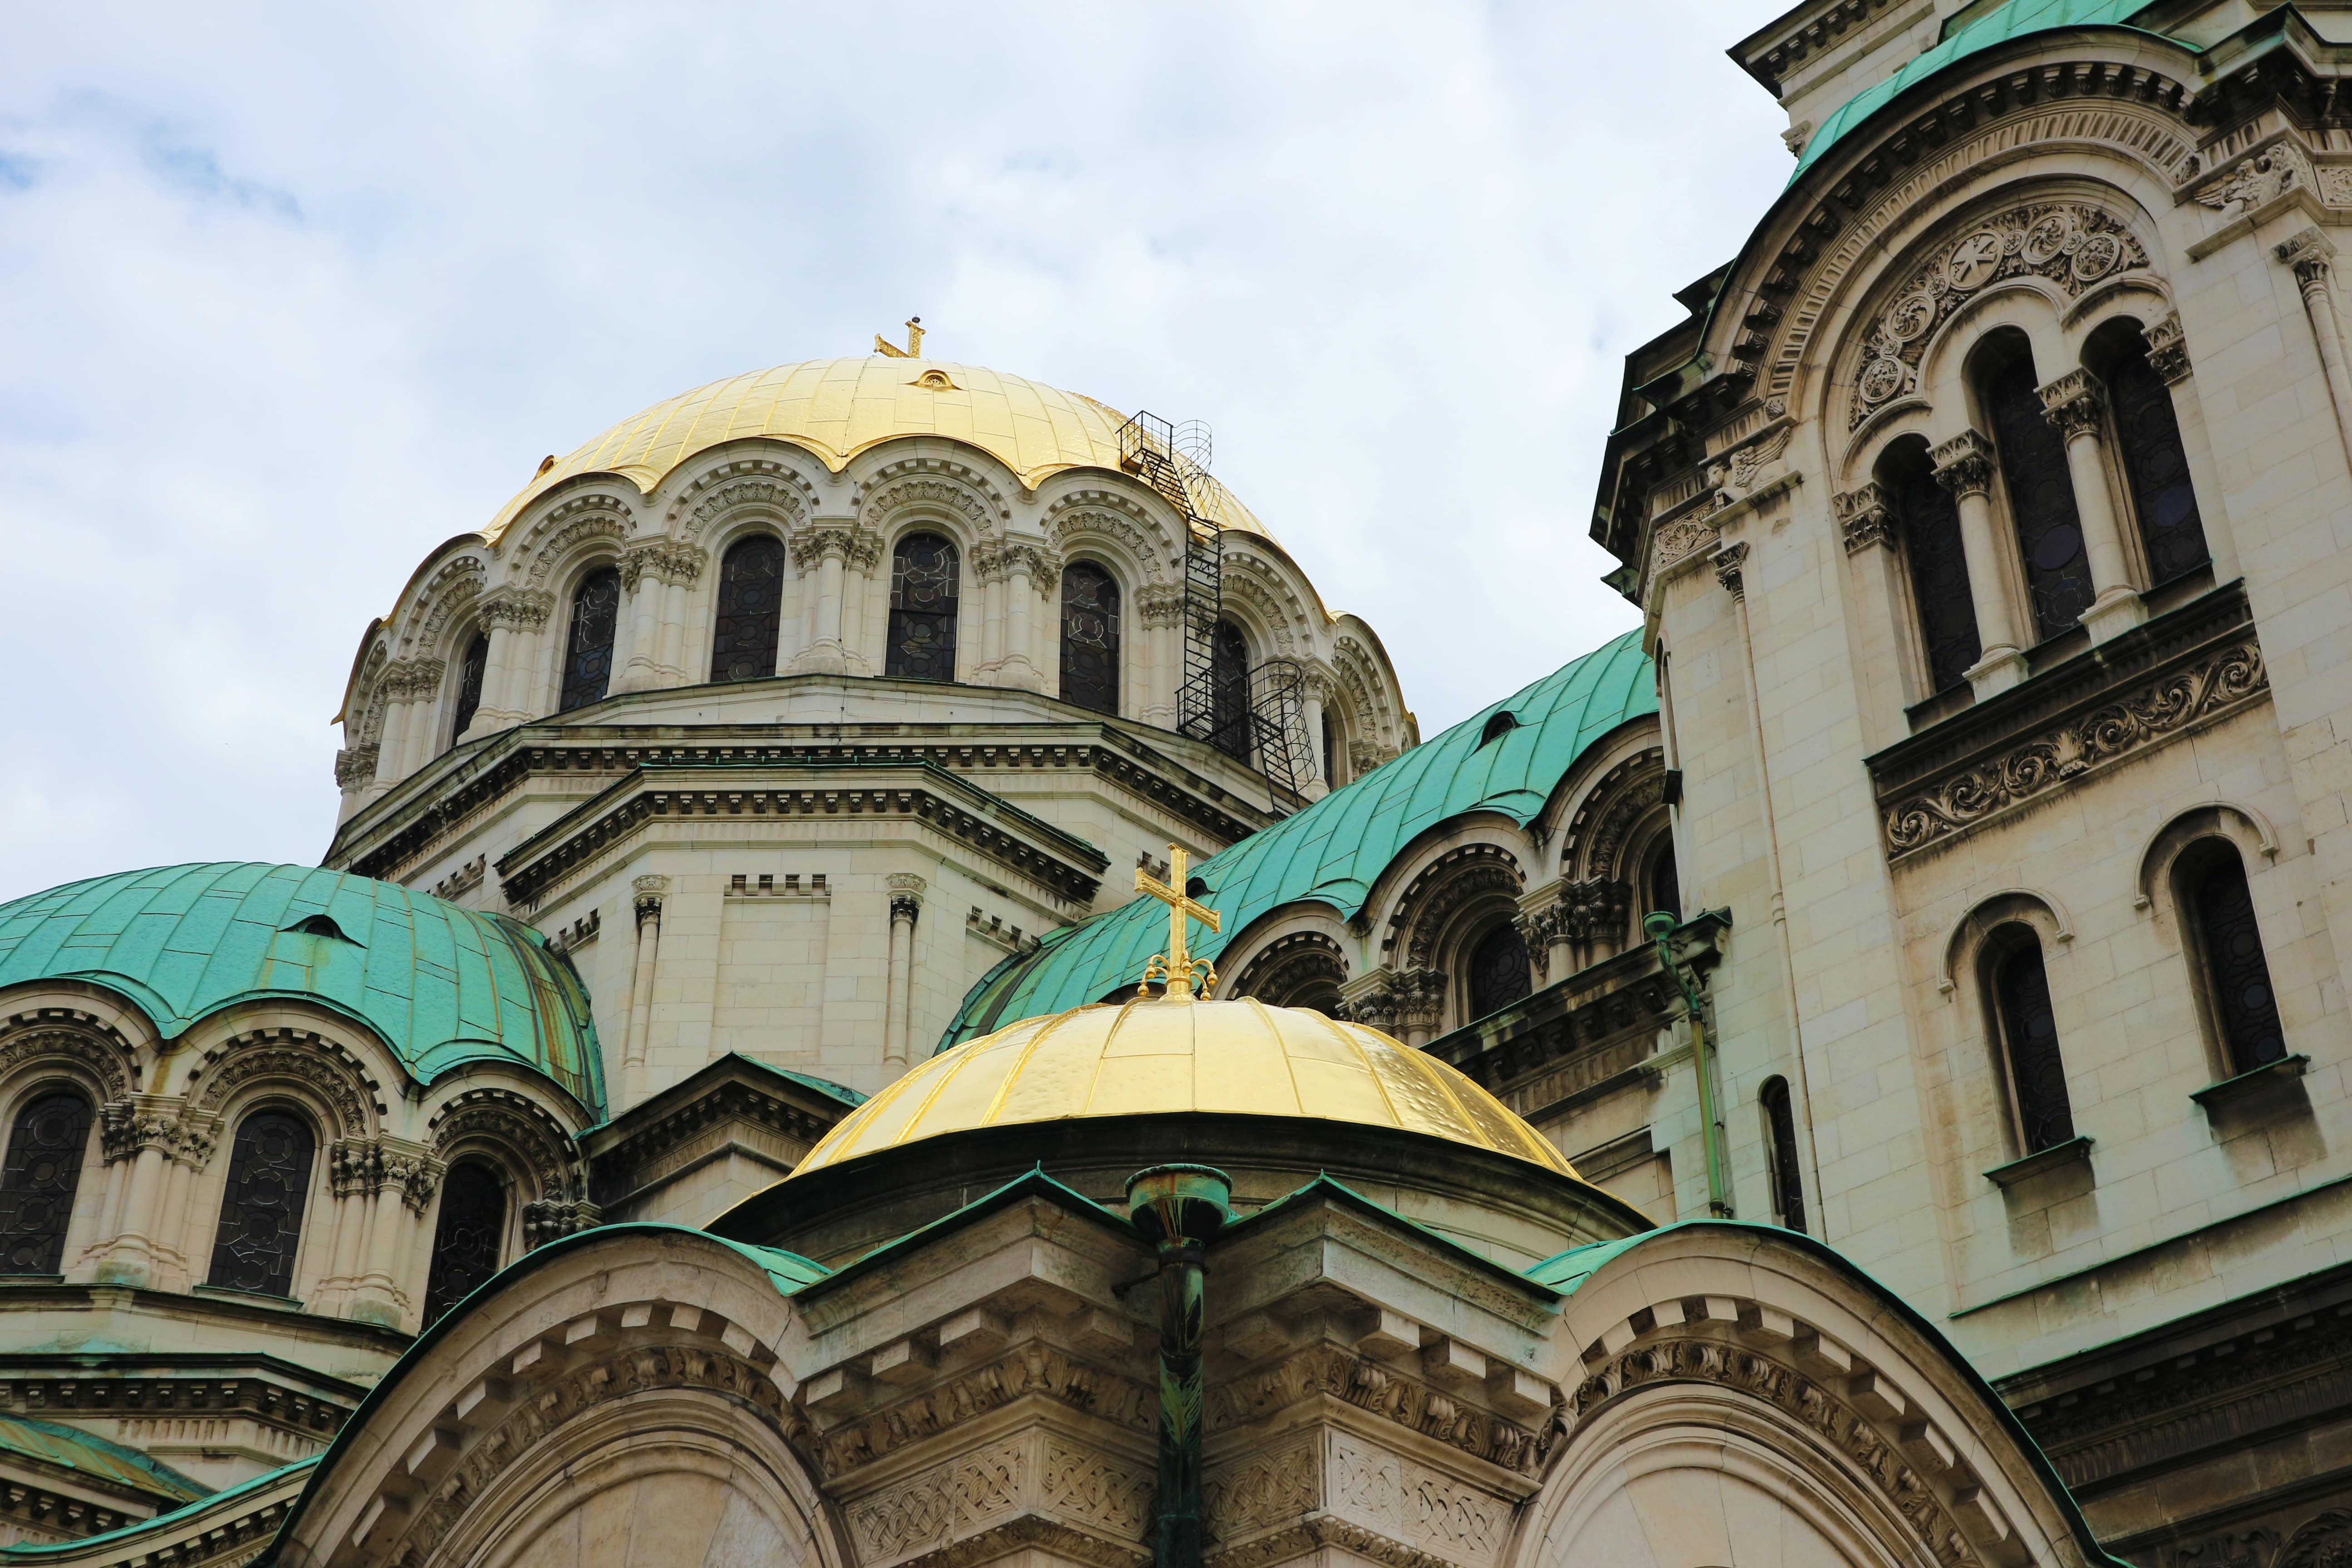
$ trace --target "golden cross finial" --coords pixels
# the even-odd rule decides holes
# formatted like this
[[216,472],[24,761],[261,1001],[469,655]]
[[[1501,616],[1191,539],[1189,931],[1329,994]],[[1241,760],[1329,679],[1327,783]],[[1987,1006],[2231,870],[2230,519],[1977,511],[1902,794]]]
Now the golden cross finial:
[[1222,930],[1219,912],[1193,900],[1187,892],[1188,854],[1181,847],[1170,845],[1170,883],[1164,884],[1139,868],[1135,874],[1136,890],[1169,905],[1170,934],[1167,952],[1154,955],[1147,965],[1137,994],[1143,995],[1154,979],[1167,983],[1167,998],[1191,1002],[1196,979],[1204,992],[1213,989],[1216,982],[1214,967],[1208,960],[1190,957],[1187,938],[1187,919],[1198,919],[1214,933]]
[[889,357],[921,357],[921,342],[925,332],[919,324],[919,315],[910,318],[905,324],[908,334],[908,346],[902,350],[878,334],[875,338],[875,350],[877,353]]

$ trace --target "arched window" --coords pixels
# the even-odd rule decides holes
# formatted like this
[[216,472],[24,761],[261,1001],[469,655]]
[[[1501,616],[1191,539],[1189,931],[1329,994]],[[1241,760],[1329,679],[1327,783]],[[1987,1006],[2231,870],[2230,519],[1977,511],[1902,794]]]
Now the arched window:
[[736,541],[722,558],[714,629],[710,679],[716,683],[765,679],[776,673],[784,557],[783,545],[772,536],[756,533]]
[[1769,1174],[1774,1212],[1780,1226],[1802,1233],[1806,1225],[1796,1130],[1789,1085],[1784,1078],[1775,1077],[1765,1081],[1759,1097],[1765,1115]]
[[1898,512],[1904,553],[1926,656],[1931,690],[1940,692],[1960,683],[1982,654],[1955,497],[1937,480],[1924,447],[1906,446],[1890,463],[1884,480]]
[[1659,846],[1648,865],[1642,891],[1646,900],[1643,912],[1662,910],[1681,917],[1683,910],[1675,851],[1671,837],[1662,834]]
[[1064,701],[1100,712],[1116,714],[1118,710],[1120,611],[1119,588],[1108,571],[1094,563],[1082,561],[1072,563],[1063,572],[1061,607],[1060,696]]
[[89,1101],[77,1090],[55,1089],[34,1095],[19,1111],[10,1131],[4,1167],[0,1167],[0,1275],[47,1275],[58,1273],[82,1166],[92,1114]]
[[443,1184],[422,1323],[429,1326],[499,1270],[506,1222],[506,1196],[503,1184],[496,1172],[479,1162],[467,1161],[453,1166]]
[[576,589],[572,602],[558,711],[567,711],[602,700],[605,694],[612,667],[620,595],[618,570],[609,566],[592,571]]
[[284,1110],[264,1110],[247,1117],[236,1132],[208,1282],[213,1286],[280,1297],[291,1295],[293,1269],[315,1149],[314,1134],[302,1120]]
[[2031,356],[2020,344],[2018,352],[1984,379],[1983,400],[2018,540],[2038,638],[2045,641],[2074,627],[2095,596],[2063,438],[2045,416]]
[[2284,1058],[2286,1049],[2275,998],[2242,858],[2233,845],[2221,839],[2206,839],[2185,853],[2177,879],[2202,963],[2204,984],[2216,1029],[2231,1073],[2242,1073]]
[[2127,341],[2107,367],[2108,390],[2117,435],[2118,455],[2126,472],[2153,584],[2159,584],[2207,563],[2210,557],[2169,390],[2148,363],[2143,342]]
[[1334,789],[1340,787],[1343,783],[1336,767],[1339,759],[1336,726],[1330,710],[1327,708],[1321,712],[1321,752],[1323,778],[1328,787]]
[[894,552],[885,675],[913,679],[950,681],[954,679],[960,577],[958,552],[951,542],[936,535],[918,532],[900,540]]
[[1230,621],[1219,621],[1212,639],[1212,668],[1211,742],[1221,752],[1246,764],[1254,755],[1248,682],[1248,646],[1244,633]]
[[2021,1155],[2029,1155],[2067,1142],[2074,1136],[2068,1090],[2041,944],[2032,930],[2013,923],[2000,929],[1990,950],[1992,999]]
[[449,735],[450,743],[454,745],[471,725],[480,705],[488,660],[488,640],[485,634],[477,632],[469,641],[460,661],[452,724]]
[[1529,994],[1531,988],[1529,957],[1525,940],[1515,923],[1505,921],[1481,938],[1470,952],[1468,986],[1471,1019],[1481,1018]]

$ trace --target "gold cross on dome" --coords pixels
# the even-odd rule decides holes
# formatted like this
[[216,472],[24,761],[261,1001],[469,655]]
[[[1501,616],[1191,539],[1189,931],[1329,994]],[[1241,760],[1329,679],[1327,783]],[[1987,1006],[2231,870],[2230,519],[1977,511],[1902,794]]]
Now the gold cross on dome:
[[1170,935],[1167,952],[1154,955],[1148,963],[1137,994],[1143,996],[1153,980],[1166,982],[1168,999],[1192,1001],[1196,979],[1205,990],[1213,989],[1216,981],[1214,967],[1207,959],[1192,959],[1188,952],[1187,919],[1198,919],[1213,932],[1221,931],[1220,913],[1192,900],[1186,891],[1189,856],[1181,847],[1169,846],[1170,883],[1162,883],[1140,868],[1135,873],[1135,890],[1169,905]]
[[919,315],[909,319],[906,324],[908,338],[907,349],[902,350],[878,334],[875,338],[875,353],[888,357],[920,358],[924,331],[919,325]]

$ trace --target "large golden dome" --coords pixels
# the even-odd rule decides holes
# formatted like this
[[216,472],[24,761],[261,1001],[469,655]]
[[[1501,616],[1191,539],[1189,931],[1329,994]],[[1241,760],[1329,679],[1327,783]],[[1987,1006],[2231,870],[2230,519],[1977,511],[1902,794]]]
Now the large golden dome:
[[931,1058],[869,1100],[833,1129],[794,1170],[794,1177],[912,1142],[981,1128],[1056,1121],[1193,1111],[1312,1118],[1417,1132],[1516,1157],[1572,1178],[1576,1172],[1546,1139],[1483,1089],[1452,1068],[1367,1026],[1336,1022],[1308,1010],[1266,1006],[1255,1001],[1188,1001],[1180,996],[1084,1006],[1021,1022]]
[[[531,500],[572,477],[615,472],[648,493],[677,467],[701,451],[738,438],[771,437],[801,445],[838,473],[860,450],[898,437],[931,435],[968,443],[1002,460],[1030,489],[1055,472],[1075,468],[1119,468],[1118,430],[1126,416],[1090,398],[977,366],[879,354],[782,365],[710,384],[667,400],[613,427],[541,473],[502,510],[485,532],[493,541]],[[1265,534],[1264,527],[1230,492],[1210,479],[1210,520],[1224,528]]]

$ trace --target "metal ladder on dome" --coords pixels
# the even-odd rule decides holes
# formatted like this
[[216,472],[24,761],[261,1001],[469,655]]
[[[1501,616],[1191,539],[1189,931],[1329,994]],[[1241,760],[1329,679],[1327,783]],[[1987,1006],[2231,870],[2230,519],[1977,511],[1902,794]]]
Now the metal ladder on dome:
[[1140,479],[1179,512],[1185,527],[1182,677],[1178,692],[1178,732],[1210,743],[1260,771],[1289,801],[1276,797],[1275,805],[1297,805],[1300,773],[1313,765],[1304,724],[1304,671],[1293,659],[1269,658],[1220,686],[1213,648],[1222,614],[1222,555],[1219,527],[1205,516],[1213,482],[1207,474],[1208,434],[1197,420],[1181,426],[1140,410],[1119,429],[1121,468]]

